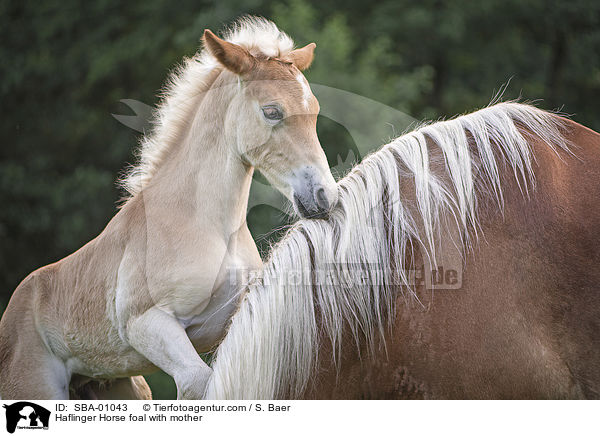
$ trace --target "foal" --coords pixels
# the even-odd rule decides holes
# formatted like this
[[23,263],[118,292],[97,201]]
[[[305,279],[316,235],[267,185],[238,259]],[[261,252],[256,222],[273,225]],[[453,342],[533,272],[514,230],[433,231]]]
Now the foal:
[[[149,390],[142,377],[132,377],[161,368],[175,379],[179,398],[192,399],[202,398],[211,370],[197,354],[211,349],[222,337],[229,318],[237,304],[239,288],[228,280],[231,268],[259,268],[262,263],[245,221],[250,184],[254,168],[259,169],[293,204],[302,217],[323,217],[337,201],[337,188],[317,138],[316,123],[319,106],[301,72],[312,63],[314,44],[294,50],[291,39],[266,20],[252,18],[241,21],[223,41],[208,30],[204,33],[205,51],[186,62],[182,69],[174,74],[153,135],[142,144],[141,164],[125,180],[131,196],[101,234],[72,255],[32,273],[16,289],[0,323],[0,396],[5,399],[69,399],[69,387],[76,390],[76,396],[87,398],[150,397]],[[106,384],[98,384],[96,380],[112,380]]]

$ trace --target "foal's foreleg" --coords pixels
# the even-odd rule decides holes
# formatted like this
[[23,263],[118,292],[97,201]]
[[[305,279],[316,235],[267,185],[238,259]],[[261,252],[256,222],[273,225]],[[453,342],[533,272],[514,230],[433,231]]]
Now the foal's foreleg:
[[129,320],[127,327],[127,333],[129,344],[154,364],[173,377],[178,388],[178,399],[203,399],[205,388],[212,371],[208,365],[200,358],[189,339],[183,327],[176,318],[156,307],[154,307],[141,315]]

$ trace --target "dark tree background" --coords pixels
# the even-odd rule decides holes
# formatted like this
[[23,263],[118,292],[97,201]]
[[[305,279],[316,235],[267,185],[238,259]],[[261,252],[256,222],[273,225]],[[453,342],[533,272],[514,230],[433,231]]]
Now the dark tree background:
[[[0,0],[0,8],[0,198],[0,314],[20,280],[36,268],[64,257],[98,234],[113,215],[121,193],[114,183],[121,169],[134,160],[132,152],[140,135],[117,122],[110,113],[129,113],[119,100],[127,98],[153,104],[167,73],[185,55],[194,54],[204,27],[216,30],[242,14],[259,14],[273,20],[300,44],[318,42],[315,63],[307,74],[309,81],[341,88],[380,101],[420,119],[450,116],[486,105],[501,85],[511,80],[504,98],[524,97],[547,109],[560,109],[592,128],[600,131],[600,3],[595,0],[466,0],[460,1],[420,0],[345,1],[342,7],[335,0],[203,0],[122,2],[110,0],[44,0],[37,2]],[[319,134],[332,164],[354,146],[342,127],[326,119],[319,121]],[[264,235],[281,224],[281,212],[262,205],[249,214],[250,228],[262,247],[277,234]],[[173,383],[161,373],[149,378],[157,399],[174,396]]]

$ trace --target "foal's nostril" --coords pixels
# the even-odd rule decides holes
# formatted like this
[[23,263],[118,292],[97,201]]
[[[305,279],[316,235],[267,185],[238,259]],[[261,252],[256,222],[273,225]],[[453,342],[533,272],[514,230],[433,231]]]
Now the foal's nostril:
[[321,187],[316,191],[315,195],[315,199],[317,204],[321,210],[328,210],[329,208],[329,202],[326,195],[325,190],[325,189]]

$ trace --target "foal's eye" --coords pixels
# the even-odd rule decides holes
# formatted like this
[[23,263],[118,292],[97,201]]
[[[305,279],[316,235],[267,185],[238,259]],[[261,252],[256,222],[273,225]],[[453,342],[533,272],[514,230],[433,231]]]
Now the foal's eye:
[[278,107],[277,106],[269,105],[270,106],[266,106],[262,107],[263,117],[264,115],[265,119],[272,123],[276,123],[282,120],[283,118],[283,114],[282,110]]

